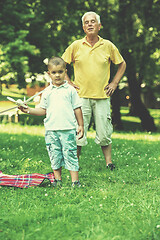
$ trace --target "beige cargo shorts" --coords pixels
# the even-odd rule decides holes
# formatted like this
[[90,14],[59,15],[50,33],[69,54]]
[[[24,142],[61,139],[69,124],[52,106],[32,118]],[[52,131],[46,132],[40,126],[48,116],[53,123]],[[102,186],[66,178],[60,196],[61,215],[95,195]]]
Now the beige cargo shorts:
[[83,146],[87,145],[87,133],[91,118],[93,112],[93,114],[96,130],[96,132],[95,143],[101,145],[99,146],[104,146],[108,145],[112,143],[111,136],[113,131],[113,127],[111,119],[110,106],[110,98],[104,99],[95,99],[81,98],[82,104],[82,110],[84,122],[84,137],[81,139],[76,141],[78,146]]

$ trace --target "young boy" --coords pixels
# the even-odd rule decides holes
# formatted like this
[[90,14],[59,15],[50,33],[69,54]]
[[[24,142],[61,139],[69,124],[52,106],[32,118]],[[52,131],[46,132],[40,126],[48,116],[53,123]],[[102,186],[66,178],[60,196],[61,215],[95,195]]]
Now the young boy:
[[61,185],[62,181],[61,174],[61,170],[62,166],[63,166],[70,171],[71,178],[72,182],[72,186],[80,186],[78,175],[79,166],[78,161],[77,155],[76,134],[76,127],[78,122],[77,135],[80,140],[83,136],[84,131],[83,126],[83,119],[82,115],[80,99],[75,89],[64,80],[66,72],[66,65],[63,59],[59,57],[54,57],[49,60],[48,65],[48,73],[52,81],[52,83],[46,89],[43,93],[39,108],[34,108],[26,107],[28,108],[18,107],[25,113],[39,116],[46,115],[46,117],[44,120],[45,132],[46,130],[45,137],[46,145],[50,159],[52,168],[55,176],[54,186]]

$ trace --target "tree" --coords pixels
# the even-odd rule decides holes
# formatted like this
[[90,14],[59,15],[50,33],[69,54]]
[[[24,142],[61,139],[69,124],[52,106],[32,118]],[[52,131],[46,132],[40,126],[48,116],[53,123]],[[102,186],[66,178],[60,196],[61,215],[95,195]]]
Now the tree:
[[[29,32],[28,27],[29,21],[33,18],[33,14],[31,13],[30,9],[27,4],[27,1],[9,0],[0,0],[0,7],[1,10],[0,15],[0,26],[1,24],[0,32],[1,46],[0,44],[1,52],[1,61],[2,61],[1,65],[2,69],[1,74],[5,72],[12,72],[12,77],[18,84],[20,88],[25,86],[25,75],[28,70],[29,72],[28,62],[28,58],[26,54],[28,52],[35,55],[39,52],[34,45],[32,45],[28,42],[26,38]],[[7,69],[4,69],[6,66],[5,62],[7,62]],[[6,78],[3,76],[4,80]]]
[[[119,0],[119,4],[118,19],[119,19],[118,26],[118,32],[122,43],[124,43],[122,48],[123,56],[125,57],[127,64],[127,68],[126,72],[128,80],[130,95],[130,99],[132,107],[132,111],[141,119],[141,123],[143,130],[150,131],[156,131],[156,129],[153,118],[150,116],[149,112],[143,103],[141,99],[141,84],[143,80],[146,76],[146,72],[147,66],[146,60],[150,61],[150,54],[151,50],[154,51],[153,47],[151,48],[150,44],[151,43],[147,44],[147,34],[144,33],[140,40],[137,35],[136,21],[137,17],[136,16],[137,12],[144,10],[142,9],[138,10],[135,5],[135,1],[131,1]],[[144,9],[150,9],[150,5],[152,1],[149,0],[143,4]],[[138,3],[140,2],[136,1],[138,5]],[[144,17],[142,20],[144,21]],[[142,40],[143,38],[143,42],[141,42]]]

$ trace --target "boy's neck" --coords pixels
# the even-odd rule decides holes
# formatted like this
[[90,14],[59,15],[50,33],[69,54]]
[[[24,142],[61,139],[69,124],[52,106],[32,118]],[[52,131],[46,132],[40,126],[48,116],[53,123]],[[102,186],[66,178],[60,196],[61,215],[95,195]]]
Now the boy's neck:
[[61,84],[56,84],[52,82],[52,85],[58,87],[59,87],[66,83],[65,79]]

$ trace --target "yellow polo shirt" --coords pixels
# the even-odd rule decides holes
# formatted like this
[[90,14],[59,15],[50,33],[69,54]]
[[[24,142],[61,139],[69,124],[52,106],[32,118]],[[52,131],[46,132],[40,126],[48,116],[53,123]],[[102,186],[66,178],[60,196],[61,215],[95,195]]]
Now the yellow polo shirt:
[[73,62],[74,71],[74,75],[75,79],[74,82],[80,89],[78,93],[80,97],[85,98],[102,99],[107,98],[104,89],[108,83],[110,76],[110,68],[111,60],[115,64],[119,64],[124,61],[123,57],[120,54],[118,50],[114,44],[108,40],[106,40],[98,36],[99,40],[93,47],[87,42],[86,37],[80,40],[74,41],[65,51],[62,57],[66,63],[71,64],[69,63]]

